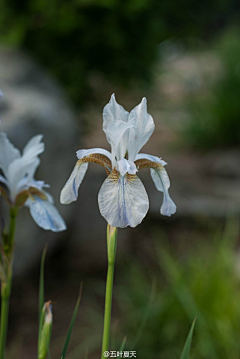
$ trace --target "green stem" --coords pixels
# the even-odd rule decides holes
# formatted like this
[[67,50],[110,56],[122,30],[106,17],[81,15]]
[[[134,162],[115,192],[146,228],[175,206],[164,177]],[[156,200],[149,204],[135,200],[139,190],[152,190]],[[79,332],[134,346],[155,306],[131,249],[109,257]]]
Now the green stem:
[[106,286],[105,304],[104,325],[103,333],[102,348],[102,359],[106,358],[105,357],[103,352],[108,351],[109,345],[110,329],[111,319],[112,297],[113,288],[114,270],[115,259],[116,255],[117,235],[117,228],[108,225],[107,232],[107,236],[108,258],[108,266]]
[[14,207],[10,207],[10,217],[9,234],[8,239],[9,243],[11,253],[12,252],[14,243],[15,230],[16,226],[16,218],[18,213],[18,209]]
[[5,267],[6,279],[2,280],[1,287],[1,317],[0,340],[0,359],[4,359],[5,355],[6,342],[7,336],[8,319],[9,309],[9,301],[11,293],[12,279],[12,272],[13,252],[14,240],[17,211],[16,207],[10,207],[10,219],[9,232],[4,244],[4,249],[6,257],[6,263]]

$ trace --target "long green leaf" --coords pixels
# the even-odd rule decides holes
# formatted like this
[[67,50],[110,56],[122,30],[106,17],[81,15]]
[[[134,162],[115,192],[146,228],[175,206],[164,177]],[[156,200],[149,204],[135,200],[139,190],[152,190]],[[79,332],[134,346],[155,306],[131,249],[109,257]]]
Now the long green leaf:
[[45,246],[43,252],[41,260],[40,272],[39,291],[39,337],[38,337],[40,341],[40,339],[41,331],[43,323],[43,315],[44,297],[44,269],[45,261],[47,250],[47,246]]
[[152,309],[152,304],[153,304],[156,293],[157,283],[156,278],[153,278],[152,282],[152,286],[150,294],[148,303],[141,322],[139,326],[138,333],[137,331],[136,337],[133,343],[131,343],[130,347],[131,347],[133,351],[139,341],[143,333],[148,319]]
[[120,347],[119,352],[123,351],[124,350],[127,338],[127,336],[124,336],[123,340]]
[[193,333],[196,320],[195,318],[194,320],[191,327],[186,341],[181,355],[180,359],[189,359],[189,356],[191,345]]
[[71,335],[72,331],[76,318],[78,311],[79,306],[80,304],[82,292],[82,283],[81,283],[79,296],[76,304],[75,307],[73,314],[68,331],[67,335],[62,352],[61,357],[61,359],[65,359],[65,358],[67,351]]
[[40,274],[39,291],[39,318],[40,318],[42,313],[42,309],[44,305],[44,269],[45,261],[47,250],[47,246],[45,246],[42,254],[40,270]]
[[47,339],[45,333],[44,334],[45,338],[47,347],[47,351],[49,359],[51,359],[50,348],[49,349],[49,344]]

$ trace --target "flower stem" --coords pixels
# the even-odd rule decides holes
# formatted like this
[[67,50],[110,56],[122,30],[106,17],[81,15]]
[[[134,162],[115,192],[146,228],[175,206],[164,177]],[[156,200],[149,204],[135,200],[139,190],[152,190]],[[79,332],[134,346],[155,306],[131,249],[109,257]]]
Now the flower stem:
[[103,352],[108,351],[109,345],[110,329],[111,319],[112,297],[113,286],[114,272],[114,267],[116,254],[117,238],[117,228],[113,227],[108,224],[107,231],[107,237],[108,259],[108,266],[106,286],[105,304],[104,325],[103,333],[102,348],[102,359],[106,358],[105,357]]
[[15,228],[17,212],[17,209],[13,207],[10,207],[10,219],[9,232],[7,237],[5,238],[4,243],[5,262],[4,263],[5,276],[4,281],[2,278],[1,287],[1,311],[0,344],[0,359],[4,359],[5,355],[6,342],[7,336],[8,319],[9,309],[9,301],[11,293],[12,277],[13,248],[14,242]]

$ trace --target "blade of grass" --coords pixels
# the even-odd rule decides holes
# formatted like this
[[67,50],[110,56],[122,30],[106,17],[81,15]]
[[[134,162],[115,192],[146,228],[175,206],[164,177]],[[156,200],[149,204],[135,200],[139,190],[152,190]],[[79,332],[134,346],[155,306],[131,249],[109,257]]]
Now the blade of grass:
[[61,359],[65,359],[65,358],[67,351],[71,335],[72,331],[76,318],[78,311],[79,306],[80,304],[82,292],[82,288],[83,284],[82,282],[80,286],[80,291],[78,299],[76,304],[75,307],[73,314],[68,331],[67,335],[62,352],[61,357]]
[[40,320],[42,313],[42,309],[44,305],[44,269],[45,261],[47,250],[47,246],[45,246],[43,252],[41,260],[40,274],[39,291],[39,320]]
[[208,322],[198,306],[194,297],[187,283],[183,279],[183,271],[178,263],[174,259],[167,249],[166,251],[162,245],[161,249],[156,246],[156,250],[159,256],[161,265],[164,270],[167,274],[170,281],[169,282],[172,288],[173,292],[178,299],[190,320],[195,316],[198,318],[198,322],[202,329],[208,334],[209,342],[209,349],[211,352],[211,358],[217,359],[218,357],[215,341],[211,340],[212,332]]
[[43,323],[43,318],[44,318],[43,314],[44,298],[44,269],[45,261],[47,250],[47,244],[44,248],[41,260],[40,272],[39,291],[39,323],[38,340],[38,344],[40,341],[41,331]]
[[119,352],[123,351],[124,350],[127,338],[127,336],[124,336],[123,340],[120,347]]
[[152,286],[151,291],[149,298],[149,300],[144,314],[138,330],[135,341],[131,344],[131,348],[132,346],[133,350],[136,346],[141,337],[147,322],[149,316],[151,311],[153,302],[156,294],[156,290],[157,284],[156,278],[154,278],[152,282]]
[[49,345],[47,338],[44,332],[46,342],[48,355],[49,359],[51,359],[51,357]]
[[189,359],[189,356],[191,345],[193,333],[196,320],[196,318],[195,318],[190,329],[189,333],[184,346],[180,359]]

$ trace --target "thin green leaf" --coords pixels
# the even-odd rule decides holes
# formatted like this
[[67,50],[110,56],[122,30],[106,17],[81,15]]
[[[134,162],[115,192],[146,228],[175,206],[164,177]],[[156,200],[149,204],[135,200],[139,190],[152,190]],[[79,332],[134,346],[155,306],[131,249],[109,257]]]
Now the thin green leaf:
[[44,305],[44,269],[45,261],[47,250],[47,246],[45,246],[43,252],[41,260],[40,274],[39,291],[39,319],[41,318],[42,310],[42,309]]
[[144,314],[137,333],[135,340],[131,345],[132,348],[134,349],[136,346],[142,335],[148,319],[151,312],[153,302],[156,294],[156,290],[157,284],[156,278],[153,278],[151,291],[150,294],[148,303]]
[[127,336],[124,336],[123,340],[120,347],[119,352],[123,351],[124,350],[127,338]]
[[62,352],[61,357],[61,359],[65,359],[65,358],[67,351],[71,335],[72,331],[76,318],[78,311],[79,306],[80,304],[82,292],[82,282],[80,286],[80,291],[78,299],[76,304],[75,307],[73,314],[68,331],[67,335]]
[[48,355],[49,359],[51,359],[50,348],[49,349],[49,344],[46,336],[44,332],[44,334],[46,342]]
[[189,359],[189,356],[191,345],[193,333],[196,320],[196,318],[195,318],[190,329],[188,336],[183,349],[180,359]]
[[42,328],[44,315],[43,315],[44,297],[44,269],[45,261],[47,250],[47,246],[45,246],[43,252],[41,260],[40,272],[39,291],[39,329],[38,338],[38,342],[39,344],[41,334],[41,330]]

